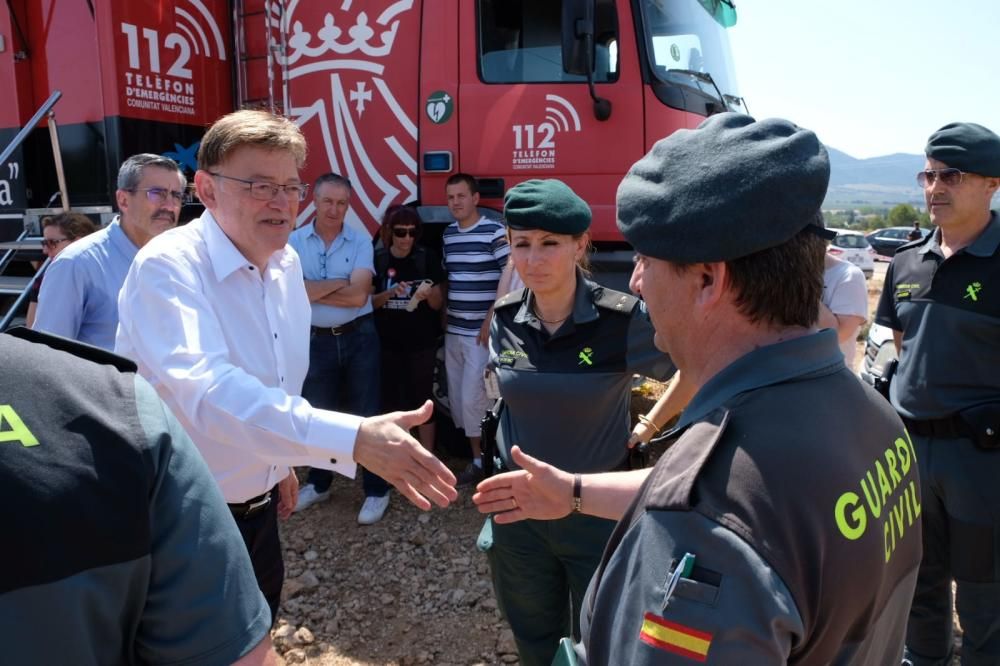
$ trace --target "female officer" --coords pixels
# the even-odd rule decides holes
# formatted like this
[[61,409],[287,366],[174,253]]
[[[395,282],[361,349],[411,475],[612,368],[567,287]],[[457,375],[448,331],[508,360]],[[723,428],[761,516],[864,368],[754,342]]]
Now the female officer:
[[[568,186],[557,180],[532,180],[518,184],[507,193],[504,206],[513,263],[526,287],[497,300],[490,341],[490,360],[504,403],[497,435],[497,450],[504,468],[515,469],[508,450],[516,443],[527,453],[565,470],[582,473],[626,469],[628,460],[630,390],[633,372],[665,380],[675,369],[669,358],[655,348],[652,328],[643,303],[633,296],[605,288],[587,279],[581,267],[586,258],[591,210]],[[574,513],[560,520],[492,524],[492,544],[488,551],[497,600],[513,631],[523,666],[549,666],[562,636],[579,635],[578,616],[581,601],[615,522]],[[668,391],[645,419],[632,439],[646,439],[679,409],[682,391]]]

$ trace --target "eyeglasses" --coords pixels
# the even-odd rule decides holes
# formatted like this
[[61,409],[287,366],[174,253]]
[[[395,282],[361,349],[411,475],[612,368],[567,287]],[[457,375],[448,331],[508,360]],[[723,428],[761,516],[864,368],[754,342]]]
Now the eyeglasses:
[[393,236],[400,239],[408,237],[415,238],[417,237],[417,229],[414,227],[393,227],[392,232]]
[[276,197],[279,191],[284,191],[287,197],[293,200],[302,201],[306,198],[309,188],[307,184],[296,183],[284,185],[278,185],[264,181],[256,181],[233,177],[213,172],[207,172],[211,176],[234,181],[246,184],[250,186],[249,190],[252,197],[259,200],[266,201],[271,201]]
[[51,250],[56,248],[62,243],[71,241],[67,238],[61,238],[59,239],[44,239],[40,242],[42,246]]
[[964,172],[956,168],[948,168],[936,170],[925,170],[917,173],[917,183],[922,187],[931,187],[938,179],[943,184],[950,187],[956,186],[961,183],[966,172]]
[[143,192],[149,201],[156,204],[162,204],[166,203],[169,196],[175,203],[182,204],[189,200],[189,196],[187,192],[163,189],[165,188],[133,188],[135,189],[126,190],[132,193]]

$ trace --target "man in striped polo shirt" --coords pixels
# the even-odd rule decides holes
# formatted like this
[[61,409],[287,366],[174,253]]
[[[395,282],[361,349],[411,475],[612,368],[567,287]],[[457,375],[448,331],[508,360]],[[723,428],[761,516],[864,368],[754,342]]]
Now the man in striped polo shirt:
[[448,276],[447,321],[445,344],[449,402],[453,421],[469,438],[474,461],[458,476],[458,487],[477,482],[483,477],[480,442],[480,421],[488,406],[483,377],[488,358],[489,325],[495,300],[507,292],[510,278],[504,270],[510,250],[503,224],[479,216],[477,206],[479,199],[478,184],[472,176],[458,172],[446,181],[446,192],[449,209],[455,220],[443,233],[443,257]]

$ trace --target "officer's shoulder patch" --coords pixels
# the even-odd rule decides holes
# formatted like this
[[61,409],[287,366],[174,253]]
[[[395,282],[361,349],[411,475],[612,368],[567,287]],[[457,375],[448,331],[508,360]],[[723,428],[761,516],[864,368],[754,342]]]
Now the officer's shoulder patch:
[[646,509],[661,510],[689,510],[692,505],[692,494],[697,479],[725,430],[730,418],[730,411],[724,407],[719,407],[700,420],[688,426],[655,466],[648,481],[650,487],[646,497]]
[[933,232],[919,239],[908,241],[898,247],[896,251],[898,253],[902,251],[920,247],[930,242],[934,235]]
[[494,310],[514,305],[520,305],[523,301],[526,295],[527,291],[524,287],[513,291],[497,299],[494,305]]
[[47,346],[53,349],[71,354],[80,358],[103,365],[111,365],[121,372],[137,372],[137,365],[131,360],[101,348],[83,343],[67,338],[46,333],[23,327],[16,327],[6,331],[5,334],[30,342]]
[[638,297],[633,295],[603,287],[597,287],[594,291],[594,305],[602,309],[618,312],[625,314],[630,314],[639,301]]

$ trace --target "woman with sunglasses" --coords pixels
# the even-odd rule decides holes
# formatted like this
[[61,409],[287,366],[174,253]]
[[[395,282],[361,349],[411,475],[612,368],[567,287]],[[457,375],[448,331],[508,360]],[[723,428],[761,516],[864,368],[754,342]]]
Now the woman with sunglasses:
[[[586,267],[591,211],[586,203],[559,180],[530,180],[514,186],[505,197],[504,210],[513,263],[525,286],[496,301],[490,335],[490,365],[503,399],[496,440],[501,469],[517,469],[510,451],[516,443],[525,453],[573,473],[588,473],[631,469],[628,447],[638,440],[647,441],[690,399],[690,391],[676,380],[630,434],[630,404],[633,373],[664,380],[674,374],[674,363],[654,346],[654,331],[643,303],[637,297],[603,287],[588,279]],[[523,666],[549,666],[562,636],[579,636],[580,607],[586,588],[598,564],[615,522],[575,512],[562,519],[501,524],[488,518],[478,544],[487,551],[497,602],[512,630]]]
[[[445,277],[439,256],[429,249],[417,243],[422,231],[422,222],[414,208],[396,205],[386,211],[380,231],[383,247],[375,252],[375,291],[372,302],[381,349],[381,380],[382,406],[385,411],[418,409],[432,394],[433,373],[440,334],[440,310],[444,301],[441,285]],[[433,450],[435,433],[434,418],[429,422],[418,427],[418,439],[429,450]]]
[[[71,212],[64,212],[53,216],[49,216],[42,219],[42,252],[50,262],[72,242],[97,230],[97,226],[87,217],[83,214]],[[30,328],[34,323],[43,274],[36,281],[30,294],[26,320],[26,325]]]

